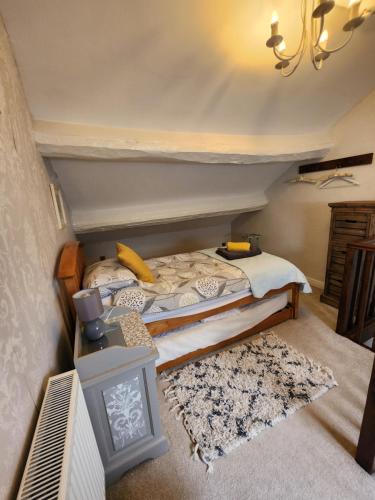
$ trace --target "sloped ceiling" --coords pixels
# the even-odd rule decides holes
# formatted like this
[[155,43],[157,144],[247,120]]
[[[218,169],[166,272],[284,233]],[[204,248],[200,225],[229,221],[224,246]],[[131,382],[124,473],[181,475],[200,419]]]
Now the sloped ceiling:
[[[166,133],[225,134],[230,145],[234,135],[250,136],[252,147],[266,138],[278,136],[287,156],[291,144],[306,136],[309,147],[315,136],[327,134],[325,146],[329,144],[329,131],[338,120],[375,87],[375,15],[357,31],[350,45],[330,58],[322,71],[316,73],[306,56],[299,69],[290,79],[283,79],[273,68],[275,62],[271,50],[265,47],[272,10],[277,9],[280,16],[280,31],[286,35],[288,50],[296,46],[300,30],[299,3],[293,0],[250,1],[246,0],[66,0],[58,3],[48,0],[0,0],[0,6],[12,42],[33,117],[45,127],[50,122],[123,130],[128,139],[132,130]],[[196,186],[200,186],[195,197],[210,200],[201,211],[209,211],[224,197],[229,200],[238,195],[255,199],[254,208],[266,203],[263,190],[290,166],[291,158],[276,155],[274,165],[245,167],[219,165],[208,174],[198,157],[193,165],[166,164],[153,170],[150,165],[121,160],[115,164],[90,162],[90,169],[85,160],[51,160],[66,192],[77,225],[86,224],[90,211],[98,226],[106,219],[103,210],[130,210],[125,198],[135,210],[153,200],[153,205],[162,205],[165,197],[163,183],[169,182],[165,166],[176,169],[180,175],[169,188],[177,194],[171,203],[182,196],[188,205],[189,196],[185,188],[180,196],[178,187],[185,183],[193,199]],[[328,29],[335,44],[341,39],[339,30],[348,14],[347,8],[337,6],[328,21]],[[152,186],[138,192],[136,198],[125,189],[131,176],[138,179],[140,168],[155,181]],[[316,146],[303,159],[321,157],[326,149]],[[59,154],[51,147],[46,156],[75,156]],[[228,175],[235,175],[239,185],[228,182]],[[116,196],[110,188],[111,182],[116,184]],[[54,136],[55,143],[64,141]],[[85,188],[89,176],[90,189]],[[235,203],[227,203],[235,210]]]
[[[59,2],[48,0],[1,0],[0,4],[15,51],[31,109],[35,119],[143,129],[218,132],[234,134],[299,134],[328,128],[370,92],[375,85],[374,45],[375,41],[375,17],[357,31],[352,42],[343,52],[333,55],[322,72],[316,73],[306,58],[300,70],[290,79],[281,79],[275,69],[272,51],[265,46],[272,10],[276,8],[280,16],[280,30],[284,33],[291,51],[300,31],[299,2],[295,0],[269,0],[263,1],[237,0],[66,0]],[[330,16],[339,25],[347,11],[336,6],[336,12]]]

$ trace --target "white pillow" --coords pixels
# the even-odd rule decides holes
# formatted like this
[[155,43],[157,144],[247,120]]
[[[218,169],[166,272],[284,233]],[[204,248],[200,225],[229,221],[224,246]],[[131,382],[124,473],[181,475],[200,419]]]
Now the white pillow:
[[124,266],[119,263],[116,258],[112,258],[97,262],[91,265],[86,268],[83,280],[83,288],[98,288],[100,293],[101,297],[106,297],[115,293],[120,289],[139,283],[134,273]]

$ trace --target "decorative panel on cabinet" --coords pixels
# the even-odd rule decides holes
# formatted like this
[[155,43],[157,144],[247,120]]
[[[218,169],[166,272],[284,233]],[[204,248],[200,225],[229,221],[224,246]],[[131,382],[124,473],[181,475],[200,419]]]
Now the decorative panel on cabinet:
[[168,443],[161,426],[157,393],[155,361],[159,354],[151,336],[138,313],[131,312],[108,322],[105,336],[94,342],[89,342],[81,332],[81,326],[77,320],[74,354],[74,363],[79,375],[88,410],[103,463],[107,486],[115,482],[128,470],[146,460],[160,456],[168,450]]
[[331,210],[331,221],[324,292],[321,296],[321,301],[335,307],[339,306],[340,297],[342,288],[347,244],[354,241],[370,238],[375,235],[375,201],[356,201],[354,202],[344,202],[330,203]]

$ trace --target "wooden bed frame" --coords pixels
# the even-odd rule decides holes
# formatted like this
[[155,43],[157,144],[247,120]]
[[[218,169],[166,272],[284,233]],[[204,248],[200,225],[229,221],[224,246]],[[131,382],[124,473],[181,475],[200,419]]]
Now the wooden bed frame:
[[[155,336],[181,326],[190,324],[228,310],[261,301],[287,291],[291,291],[291,300],[286,307],[270,316],[255,326],[235,336],[213,345],[192,352],[156,367],[158,372],[178,365],[226,346],[246,337],[272,327],[289,319],[294,319],[298,318],[299,294],[299,284],[292,282],[279,289],[270,290],[263,298],[259,299],[250,295],[228,304],[187,316],[171,318],[151,322],[146,325],[151,335]],[[70,241],[64,245],[58,266],[57,276],[61,285],[62,291],[68,302],[71,315],[73,332],[76,315],[72,297],[81,287],[84,270],[84,257],[81,244],[77,241]]]

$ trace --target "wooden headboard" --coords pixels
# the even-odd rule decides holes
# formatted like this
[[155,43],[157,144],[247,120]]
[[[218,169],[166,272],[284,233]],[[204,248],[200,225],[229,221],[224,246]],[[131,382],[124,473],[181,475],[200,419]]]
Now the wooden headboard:
[[81,244],[77,241],[69,241],[64,246],[61,254],[57,272],[57,277],[60,283],[69,305],[69,309],[74,321],[75,319],[76,313],[72,298],[73,295],[81,289],[84,267],[84,257]]

